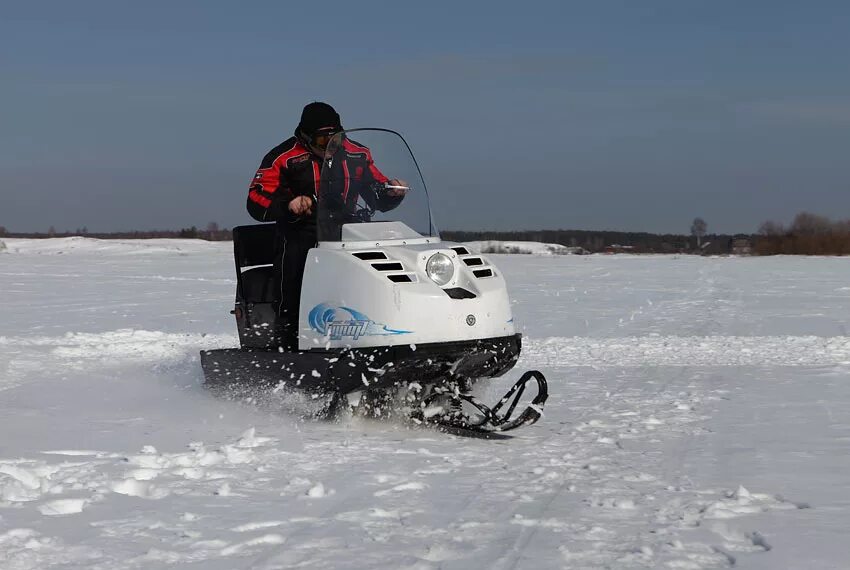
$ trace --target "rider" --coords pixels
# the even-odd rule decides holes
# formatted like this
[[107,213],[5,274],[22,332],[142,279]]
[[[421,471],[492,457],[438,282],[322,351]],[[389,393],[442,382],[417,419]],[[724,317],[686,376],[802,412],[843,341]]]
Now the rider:
[[344,171],[345,181],[344,185],[322,184],[321,175],[327,148],[332,136],[343,130],[338,113],[328,103],[312,102],[305,106],[294,135],[268,152],[263,159],[250,186],[247,203],[248,212],[255,219],[262,222],[274,221],[277,225],[274,266],[276,324],[275,331],[277,340],[286,351],[297,350],[297,330],[302,278],[308,251],[317,243],[316,206],[318,195],[323,191],[335,194],[328,202],[340,205],[352,213],[360,195],[372,209],[387,211],[397,206],[404,196],[405,182],[395,179],[389,179],[373,164],[370,149],[343,137],[341,148],[332,149],[334,158],[341,155],[343,160],[330,160],[327,172]]

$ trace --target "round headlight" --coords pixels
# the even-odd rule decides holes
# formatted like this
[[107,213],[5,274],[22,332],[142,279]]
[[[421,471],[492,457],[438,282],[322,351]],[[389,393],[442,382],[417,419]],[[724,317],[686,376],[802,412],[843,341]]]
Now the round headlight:
[[428,259],[426,266],[426,272],[429,278],[434,281],[437,285],[442,286],[446,284],[452,279],[454,272],[454,265],[449,257],[442,253],[436,253]]

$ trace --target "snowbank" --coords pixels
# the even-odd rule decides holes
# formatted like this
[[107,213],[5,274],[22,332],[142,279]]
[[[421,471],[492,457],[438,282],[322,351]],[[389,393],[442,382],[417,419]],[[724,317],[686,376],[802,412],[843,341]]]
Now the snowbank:
[[[208,252],[232,248],[231,242],[212,242],[194,239],[100,239],[76,236],[72,237],[38,239],[24,238],[5,238],[5,248],[8,253],[48,255],[90,253],[107,254],[158,254],[167,253],[184,254]],[[0,252],[5,249],[0,245]]]
[[580,247],[570,247],[559,244],[528,241],[500,241],[492,240],[490,241],[479,241],[465,242],[465,245],[472,250],[483,254],[494,253],[519,254],[544,255],[571,255],[569,254],[582,255],[590,252]]

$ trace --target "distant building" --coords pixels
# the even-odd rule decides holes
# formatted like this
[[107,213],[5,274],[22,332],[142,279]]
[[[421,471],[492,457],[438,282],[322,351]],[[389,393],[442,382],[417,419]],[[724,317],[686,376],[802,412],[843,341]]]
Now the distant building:
[[621,253],[636,253],[636,248],[633,246],[615,244],[611,244],[604,248],[604,253],[608,254]]
[[578,246],[572,247],[574,246],[566,246],[560,251],[554,252],[557,253],[576,255],[586,255],[590,253],[589,251],[582,247]]
[[731,253],[734,255],[752,255],[752,241],[748,238],[735,238],[732,240]]
[[687,252],[689,248],[687,242],[673,242],[663,241],[660,246],[660,251],[663,253],[683,253]]

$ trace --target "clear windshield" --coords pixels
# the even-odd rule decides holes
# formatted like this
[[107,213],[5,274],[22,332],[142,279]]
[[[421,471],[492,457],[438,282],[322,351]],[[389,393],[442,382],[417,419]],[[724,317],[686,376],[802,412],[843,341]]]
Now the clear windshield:
[[[415,237],[414,232],[422,236],[435,236],[437,232],[433,225],[426,188],[417,164],[403,138],[395,132],[381,129],[355,129],[336,134],[329,142],[322,167],[317,199],[318,241],[332,241],[370,239],[389,239],[403,237]],[[377,222],[397,222],[391,224]]]

